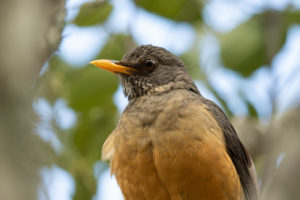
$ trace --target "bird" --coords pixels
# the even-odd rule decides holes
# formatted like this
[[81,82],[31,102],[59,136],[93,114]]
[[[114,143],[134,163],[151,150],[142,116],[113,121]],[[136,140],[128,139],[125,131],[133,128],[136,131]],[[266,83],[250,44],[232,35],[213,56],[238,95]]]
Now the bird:
[[256,200],[258,195],[257,177],[255,167],[250,155],[240,140],[234,128],[220,107],[212,101],[203,97],[188,73],[184,64],[179,58],[164,48],[151,45],[142,45],[132,49],[119,61],[103,59],[91,61],[91,64],[116,74],[122,86],[124,95],[128,98],[128,104],[120,117],[118,124],[106,140],[102,148],[101,159],[110,163],[111,172],[115,177],[125,200]]

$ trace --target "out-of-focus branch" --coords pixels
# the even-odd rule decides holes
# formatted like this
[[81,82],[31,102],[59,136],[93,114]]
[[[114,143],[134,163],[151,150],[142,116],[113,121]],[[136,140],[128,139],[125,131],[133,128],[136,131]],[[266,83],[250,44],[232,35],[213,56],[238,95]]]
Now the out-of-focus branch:
[[30,0],[26,1],[10,0],[3,0],[0,4],[0,92],[0,193],[0,199],[37,199],[37,191],[39,180],[39,169],[42,163],[47,160],[47,156],[46,151],[38,137],[34,134],[32,104],[33,90],[35,82],[43,65],[56,49],[60,42],[62,29],[64,25],[64,8],[65,0]]
[[300,199],[298,185],[299,187],[300,174],[297,172],[300,167],[299,151],[300,137],[299,133],[300,127],[300,109],[299,107],[288,112],[281,116],[275,116],[271,125],[264,126],[257,120],[246,118],[243,119],[239,118],[234,118],[233,123],[241,139],[251,154],[256,164],[262,184],[261,191],[261,199],[265,200]]
[[300,199],[299,190],[299,185],[300,175],[298,171],[300,167],[299,150],[299,145],[300,137],[299,133],[300,127],[300,108],[298,107],[286,113],[282,116],[275,118],[273,125],[273,130],[272,134],[267,135],[268,144],[270,151],[265,153],[269,160],[270,166],[269,164],[268,172],[269,172],[265,179],[266,184],[262,193],[262,199],[267,200],[296,199]]

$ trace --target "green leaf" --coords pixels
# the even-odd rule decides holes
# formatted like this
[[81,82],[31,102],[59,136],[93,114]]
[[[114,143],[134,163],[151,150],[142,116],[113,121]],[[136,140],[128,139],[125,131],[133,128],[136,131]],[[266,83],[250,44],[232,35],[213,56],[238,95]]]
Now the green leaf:
[[252,103],[246,100],[245,102],[247,106],[248,110],[248,114],[249,116],[257,118],[258,114],[255,108],[252,104]]
[[82,5],[80,9],[80,11],[78,15],[73,21],[73,23],[79,26],[90,26],[100,24],[106,21],[106,20],[109,16],[113,8],[111,4],[110,4],[106,1],[95,1],[91,2],[88,2]]
[[204,77],[203,72],[201,72],[201,69],[199,63],[199,57],[200,53],[199,51],[199,47],[198,43],[195,43],[192,48],[185,52],[184,54],[180,55],[180,57],[184,63],[192,78],[195,79],[201,79],[201,81]]
[[288,27],[291,25],[295,24],[299,24],[300,22],[300,11],[292,10],[290,11],[286,11],[282,13],[285,26]]
[[116,77],[110,76],[105,72],[94,66],[90,65],[83,68],[71,70],[67,75],[67,81],[69,94],[68,98],[70,106],[77,111],[84,112],[94,108],[100,105],[104,106],[108,105],[112,105],[112,97],[117,88],[118,84]]
[[117,60],[121,60],[124,54],[128,52],[131,49],[136,46],[136,44],[131,36],[122,34],[119,34],[115,35],[111,35],[102,49],[100,53],[97,57],[100,59],[106,59]]
[[273,11],[267,11],[261,14],[256,15],[230,32],[220,36],[219,37],[221,45],[221,55],[223,63],[226,67],[239,73],[243,76],[246,77],[250,76],[255,70],[264,65],[270,66],[273,58],[280,50],[285,42],[288,29],[293,24],[300,22],[300,12],[290,11],[288,10],[283,12]]
[[201,12],[202,6],[202,2],[197,0],[171,0],[173,1],[165,0],[134,0],[137,6],[141,7],[146,10],[162,16],[176,21],[180,21],[193,23],[197,22],[202,19]]
[[226,67],[231,69],[239,73],[244,76],[249,76],[254,71],[258,68],[266,63],[265,56],[266,50],[264,34],[264,28],[262,24],[255,18],[253,18],[238,27],[229,33],[221,36],[220,38],[221,46],[221,54],[223,62]]

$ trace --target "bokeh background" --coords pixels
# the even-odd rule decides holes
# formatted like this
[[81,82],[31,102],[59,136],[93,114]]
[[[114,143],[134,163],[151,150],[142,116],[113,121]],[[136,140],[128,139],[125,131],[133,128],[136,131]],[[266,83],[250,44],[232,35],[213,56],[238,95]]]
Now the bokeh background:
[[256,164],[261,192],[260,199],[273,200],[300,199],[300,156],[300,0],[112,0],[108,1],[96,0],[5,0],[0,3],[0,135],[0,199],[77,200],[121,200],[122,196],[114,178],[110,176],[108,165],[100,161],[101,149],[105,139],[115,126],[122,111],[127,103],[116,77],[112,74],[87,64],[92,60],[102,58],[120,60],[123,54],[137,45],[148,44],[162,46],[182,58],[203,96],[215,101],[227,114],[250,152]]

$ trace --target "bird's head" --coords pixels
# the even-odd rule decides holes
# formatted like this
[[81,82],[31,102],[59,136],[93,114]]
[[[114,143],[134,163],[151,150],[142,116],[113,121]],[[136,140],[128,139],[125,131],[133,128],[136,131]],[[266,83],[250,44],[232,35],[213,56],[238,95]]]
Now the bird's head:
[[91,64],[117,74],[122,85],[124,93],[130,100],[147,94],[157,94],[167,92],[173,89],[187,89],[199,94],[199,92],[185,69],[183,62],[170,52],[163,48],[150,45],[143,45],[133,49],[123,56],[122,61],[102,60],[96,60],[91,62]]

